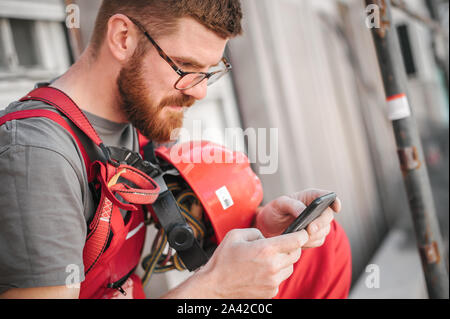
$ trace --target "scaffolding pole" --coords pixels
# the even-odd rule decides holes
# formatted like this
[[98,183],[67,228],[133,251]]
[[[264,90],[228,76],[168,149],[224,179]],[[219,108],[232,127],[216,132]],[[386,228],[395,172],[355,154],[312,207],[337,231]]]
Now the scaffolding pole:
[[391,0],[364,0],[368,8],[377,8],[373,13],[368,11],[368,19],[380,19],[379,23],[367,24],[371,28],[386,95],[389,118],[392,122],[397,148],[397,152],[409,203],[418,249],[420,255],[429,297],[433,299],[444,298],[449,298],[449,280],[445,260],[443,245],[438,222],[436,217],[432,193],[421,144],[417,127],[408,101],[406,72],[403,64],[398,37],[391,16]]
[[391,0],[392,6],[398,9],[416,21],[423,24],[430,29],[432,39],[431,44],[435,60],[437,65],[442,71],[446,85],[446,89],[448,94],[449,87],[448,42],[448,38],[447,33],[441,24],[438,11],[437,2],[436,0],[425,0],[425,4],[429,12],[429,17],[420,14],[410,9],[404,0]]

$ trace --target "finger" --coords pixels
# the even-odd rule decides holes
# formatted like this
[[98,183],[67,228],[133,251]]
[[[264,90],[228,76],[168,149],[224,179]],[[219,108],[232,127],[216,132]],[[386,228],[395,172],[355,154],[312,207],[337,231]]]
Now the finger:
[[325,243],[326,237],[321,238],[323,239],[312,241],[314,242],[308,242],[303,248],[303,249],[310,248],[315,248],[320,247]]
[[288,266],[289,267],[284,268],[277,274],[278,282],[280,282],[280,284],[287,279],[292,275],[293,271],[294,270],[292,265]]
[[330,207],[334,210],[335,213],[339,213],[341,210],[342,204],[341,206],[341,201],[337,196],[336,199]]
[[328,236],[329,232],[330,234],[331,229],[331,225],[328,225],[324,227],[317,233],[320,238]]
[[305,245],[309,245],[308,244],[322,239],[326,237],[329,233],[331,229],[331,227],[329,224],[328,226],[321,228],[318,232],[311,234],[307,244]]
[[259,229],[253,228],[250,228],[246,229],[234,229],[230,231],[227,235],[227,237],[229,237],[233,238],[237,240],[247,241],[249,242],[256,241],[260,239],[263,239],[264,237]]
[[304,247],[308,247],[317,246],[317,245],[320,241],[322,245],[323,243],[329,234],[331,230],[331,225],[330,225],[326,227],[321,229],[320,231],[311,236],[310,235],[310,240],[306,243]]
[[301,258],[302,249],[300,248],[288,253],[281,253],[276,256],[276,264],[279,269],[282,269],[294,264]]
[[317,198],[322,196],[328,194],[332,193],[333,191],[312,188],[297,192],[291,195],[292,198],[297,198],[295,199],[301,200],[307,204],[309,204]]
[[272,248],[281,253],[288,253],[300,248],[307,242],[309,238],[308,233],[304,230],[300,231],[273,237],[266,239],[267,242]]
[[302,211],[306,208],[306,206],[302,201],[286,196],[282,196],[276,200],[277,209],[281,212],[288,214],[294,217],[295,218],[299,216]]
[[321,229],[328,226],[334,219],[334,214],[333,210],[330,209],[326,209],[322,214],[308,225],[307,229],[309,234],[312,235],[312,234],[317,232]]

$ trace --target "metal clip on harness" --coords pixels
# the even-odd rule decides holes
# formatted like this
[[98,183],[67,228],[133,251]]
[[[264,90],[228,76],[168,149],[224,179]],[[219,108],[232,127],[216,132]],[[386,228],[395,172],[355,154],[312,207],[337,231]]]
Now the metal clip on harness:
[[[153,209],[163,230],[169,244],[177,253],[185,267],[190,271],[193,271],[205,264],[208,260],[208,257],[197,240],[193,231],[184,217],[179,207],[175,198],[169,189],[163,177],[167,174],[174,175],[180,175],[175,169],[163,171],[159,164],[143,160],[139,154],[123,148],[110,147],[111,158],[120,163],[124,163],[137,168],[148,175],[153,178],[160,188],[160,192],[157,200],[152,206]],[[146,270],[143,282],[148,281],[150,273]]]

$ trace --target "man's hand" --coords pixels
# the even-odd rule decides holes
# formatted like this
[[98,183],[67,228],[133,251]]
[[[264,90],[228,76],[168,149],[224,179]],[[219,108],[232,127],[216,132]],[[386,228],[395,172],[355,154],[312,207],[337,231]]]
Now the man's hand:
[[293,266],[301,256],[301,247],[308,241],[307,231],[303,231],[267,239],[263,237],[260,231],[256,229],[234,229],[227,234],[207,264],[186,281],[163,297],[180,299],[191,298],[236,298],[240,299],[271,298],[277,295],[279,285],[293,273]]
[[[286,196],[282,196],[272,201],[265,206],[258,209],[257,215],[255,221],[255,227],[259,229],[265,237],[272,237],[280,235],[301,213],[313,200],[323,195],[330,193],[331,191],[313,189],[309,189]],[[332,222],[334,218],[334,213],[338,213],[341,209],[341,203],[338,197],[333,204],[322,213],[322,215],[312,222],[306,229],[310,238],[303,248],[309,248],[320,247],[325,241],[326,237],[330,231]]]

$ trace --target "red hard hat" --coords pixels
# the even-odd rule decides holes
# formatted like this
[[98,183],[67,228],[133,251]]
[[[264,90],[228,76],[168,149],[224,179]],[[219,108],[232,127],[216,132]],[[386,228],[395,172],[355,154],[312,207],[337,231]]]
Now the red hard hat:
[[255,213],[263,198],[263,190],[260,180],[252,170],[247,156],[241,152],[234,152],[223,146],[207,141],[191,141],[174,145],[170,148],[160,147],[154,151],[157,156],[174,166],[178,171],[183,179],[189,184],[201,203],[214,229],[219,244],[230,229],[251,227]]

